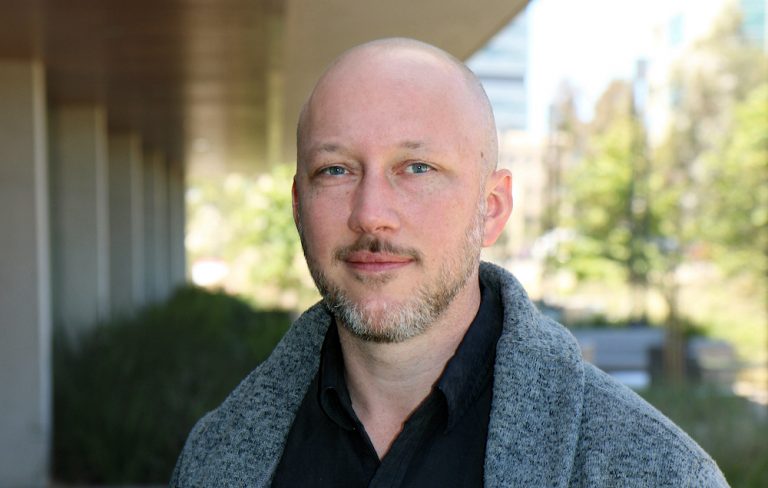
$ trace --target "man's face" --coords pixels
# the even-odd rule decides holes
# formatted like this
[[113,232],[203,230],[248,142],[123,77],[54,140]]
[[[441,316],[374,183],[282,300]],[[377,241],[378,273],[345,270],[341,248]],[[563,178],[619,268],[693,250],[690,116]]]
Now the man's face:
[[358,337],[372,341],[399,342],[421,333],[450,306],[452,301],[476,275],[483,232],[485,204],[481,158],[482,145],[475,118],[466,114],[467,94],[463,93],[463,79],[433,61],[425,66],[419,58],[393,61],[369,59],[340,66],[320,84],[310,103],[303,132],[303,141],[294,188],[295,214],[309,268],[321,292],[339,320]]

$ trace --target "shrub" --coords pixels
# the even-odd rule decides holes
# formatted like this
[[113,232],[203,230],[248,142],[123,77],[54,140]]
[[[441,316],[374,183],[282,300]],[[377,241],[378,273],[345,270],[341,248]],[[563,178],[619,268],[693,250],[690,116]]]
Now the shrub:
[[147,308],[133,317],[102,324],[73,339],[58,330],[54,341],[54,418],[53,463],[54,477],[60,481],[99,483],[163,483],[167,482],[183,443],[196,420],[220,403],[236,384],[267,356],[290,324],[289,313],[277,311],[255,311],[242,301],[222,293],[189,287],[180,289],[164,304]]

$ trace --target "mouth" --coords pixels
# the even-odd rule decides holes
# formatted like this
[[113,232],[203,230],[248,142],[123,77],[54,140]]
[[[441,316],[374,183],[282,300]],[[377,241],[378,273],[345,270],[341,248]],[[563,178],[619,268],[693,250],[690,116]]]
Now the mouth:
[[342,263],[359,278],[377,276],[381,278],[391,276],[389,273],[413,264],[420,264],[422,260],[422,255],[416,248],[402,247],[375,237],[367,235],[357,240],[354,244],[338,249],[335,253],[334,257],[336,261]]
[[414,258],[409,256],[404,256],[378,252],[360,251],[348,253],[343,260],[351,269],[360,272],[377,273],[390,271],[402,268],[414,262]]

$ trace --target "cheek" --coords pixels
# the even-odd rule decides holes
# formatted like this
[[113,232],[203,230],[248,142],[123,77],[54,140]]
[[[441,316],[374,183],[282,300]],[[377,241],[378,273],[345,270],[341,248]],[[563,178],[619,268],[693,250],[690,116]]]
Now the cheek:
[[453,248],[456,244],[462,240],[466,229],[475,213],[468,213],[466,203],[462,201],[461,196],[444,193],[433,195],[426,199],[422,199],[418,204],[414,204],[411,219],[413,225],[421,234],[423,241],[439,254]]
[[444,253],[451,253],[465,246],[467,235],[473,231],[477,225],[478,203],[468,192],[462,195],[456,195],[449,199],[441,199],[442,204],[435,206],[429,217],[424,217],[424,225],[427,230],[429,238],[437,243],[438,248]]
[[322,253],[335,244],[333,240],[343,234],[343,229],[346,225],[345,208],[345,201],[342,195],[321,195],[313,194],[300,199],[299,212],[300,220],[307,245],[311,247],[313,251]]

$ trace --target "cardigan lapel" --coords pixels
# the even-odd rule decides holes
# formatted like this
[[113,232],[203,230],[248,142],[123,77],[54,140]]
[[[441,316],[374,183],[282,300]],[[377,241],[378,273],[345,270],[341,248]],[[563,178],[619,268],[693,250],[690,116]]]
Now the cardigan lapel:
[[268,359],[257,368],[244,383],[254,380],[248,387],[250,397],[246,400],[249,405],[240,411],[246,412],[247,418],[240,418],[240,438],[236,442],[241,448],[241,456],[248,459],[244,464],[250,472],[243,479],[256,480],[255,486],[268,487],[278,464],[295,415],[318,368],[322,341],[331,322],[331,317],[322,304],[318,303],[300,316],[282,339]]
[[563,328],[538,313],[517,281],[507,272],[495,266],[483,264],[481,270],[486,282],[499,284],[504,310],[504,329],[497,347],[497,358],[494,373],[494,385],[485,464],[485,485],[489,487],[508,486],[541,486],[564,487],[568,485],[577,443],[582,410],[584,375],[579,349],[575,339]]

